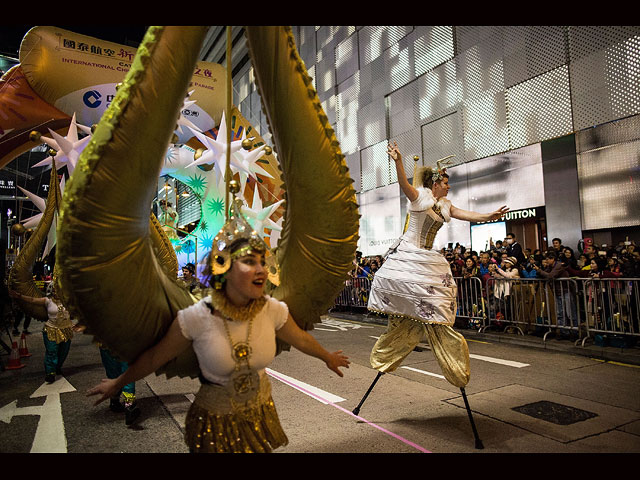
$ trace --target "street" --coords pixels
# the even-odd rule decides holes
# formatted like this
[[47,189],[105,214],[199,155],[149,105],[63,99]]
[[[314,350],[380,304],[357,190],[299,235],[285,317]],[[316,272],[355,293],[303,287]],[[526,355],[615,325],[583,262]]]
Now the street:
[[[471,356],[471,379],[465,390],[483,448],[476,448],[471,425],[460,390],[446,381],[427,343],[420,345],[395,372],[382,375],[356,416],[353,412],[378,373],[369,366],[369,354],[377,338],[385,331],[385,325],[328,316],[311,332],[328,351],[343,350],[352,362],[341,379],[320,361],[293,350],[280,353],[268,370],[273,388],[273,397],[290,444],[275,451],[278,453],[640,453],[640,365],[546,348],[532,348],[465,331]],[[42,333],[35,332],[27,337],[30,357],[20,359],[26,367],[0,372],[0,453],[54,452],[83,453],[187,453],[183,437],[185,416],[199,384],[198,380],[151,375],[135,384],[142,414],[136,425],[126,427],[123,414],[111,413],[106,402],[94,407],[84,392],[105,377],[97,347],[87,335],[76,334],[61,376],[51,385],[44,384]],[[6,366],[9,356],[3,355],[2,361]]]

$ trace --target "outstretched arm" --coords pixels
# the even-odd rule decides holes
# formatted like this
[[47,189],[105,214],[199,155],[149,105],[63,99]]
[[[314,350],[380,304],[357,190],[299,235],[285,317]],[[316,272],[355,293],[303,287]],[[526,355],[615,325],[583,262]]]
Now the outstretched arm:
[[402,191],[410,201],[414,201],[418,196],[418,192],[408,181],[404,168],[401,155],[396,142],[393,146],[389,142],[387,149],[389,156],[394,160],[396,168],[398,181]]
[[19,292],[12,290],[9,291],[9,296],[13,298],[21,300],[31,304],[40,305],[46,305],[47,297],[32,297],[20,294]]
[[127,384],[141,379],[152,373],[180,354],[190,345],[191,341],[187,339],[183,336],[177,319],[174,319],[169,329],[165,335],[158,343],[141,354],[134,363],[130,364],[128,369],[116,379],[103,379],[101,383],[87,391],[87,396],[100,395],[94,404],[97,405],[103,401],[110,398],[114,395]]
[[301,329],[295,322],[293,318],[289,315],[285,325],[278,330],[276,334],[279,339],[294,346],[297,349],[306,354],[324,361],[329,369],[333,371],[341,377],[343,377],[343,373],[339,369],[339,367],[349,368],[349,364],[348,357],[344,356],[341,351],[331,353],[326,350],[318,343],[316,339],[307,332]]
[[509,207],[503,206],[493,212],[485,214],[469,211],[463,210],[456,207],[452,205],[450,209],[450,216],[457,219],[462,220],[474,222],[485,222],[499,219],[509,211]]

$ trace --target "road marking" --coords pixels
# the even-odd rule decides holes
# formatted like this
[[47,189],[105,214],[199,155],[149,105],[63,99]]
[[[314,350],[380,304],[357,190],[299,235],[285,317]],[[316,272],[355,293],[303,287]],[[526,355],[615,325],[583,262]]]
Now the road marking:
[[29,398],[46,397],[44,404],[40,406],[22,407],[18,409],[16,400],[0,409],[0,421],[10,423],[13,416],[22,415],[39,415],[40,417],[32,445],[30,453],[67,453],[67,445],[60,399],[60,393],[72,392],[77,390],[62,376],[52,384],[42,384]]
[[427,375],[436,377],[442,379],[446,379],[443,375],[436,374],[422,370],[411,367],[405,366],[400,367],[404,369]]
[[283,382],[286,383],[304,393],[318,399],[325,399],[324,403],[336,403],[345,401],[345,399],[298,380],[267,368],[265,369],[266,373]]
[[[315,393],[311,391],[307,391],[300,385],[307,385],[294,379],[295,385],[290,382],[291,377],[281,374],[269,369],[266,369],[267,373],[271,376],[291,386],[317,400],[324,404],[330,405],[352,416],[398,440],[424,453],[433,453],[428,450],[412,442],[369,421],[326,399],[319,396]],[[317,391],[322,392],[322,390],[313,388]]]
[[526,367],[531,365],[528,364],[515,361],[505,360],[497,358],[478,355],[474,354],[470,354],[470,357],[475,359],[484,361],[492,363],[500,364],[517,368],[521,368]]
[[591,358],[592,360],[597,361],[603,363],[607,363],[615,365],[628,367],[635,368],[640,368],[640,365],[628,364],[614,361],[602,360],[604,359]]
[[[336,328],[341,331],[355,330],[363,328],[367,328],[370,329],[374,327],[364,324],[359,324],[351,322],[343,321],[335,319],[336,318],[323,317],[321,323],[324,326]],[[318,329],[316,326],[314,329]],[[329,331],[335,331],[334,329]]]
[[484,344],[491,344],[491,342],[482,341],[478,340],[470,339],[466,338],[466,339],[468,342],[472,342]]

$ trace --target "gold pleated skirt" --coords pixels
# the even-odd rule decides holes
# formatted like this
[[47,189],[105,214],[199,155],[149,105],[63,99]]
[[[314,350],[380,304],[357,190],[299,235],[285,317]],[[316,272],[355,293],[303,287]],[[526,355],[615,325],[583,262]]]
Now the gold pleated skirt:
[[202,384],[187,414],[185,425],[185,441],[191,452],[200,453],[268,453],[279,447],[287,444],[288,440],[281,426],[271,394],[271,383],[265,374],[260,375],[260,387],[255,397],[242,405],[234,405],[225,387],[212,384]]
[[73,331],[72,327],[64,328],[60,328],[52,327],[45,325],[43,328],[46,333],[49,340],[57,344],[71,340],[73,337]]

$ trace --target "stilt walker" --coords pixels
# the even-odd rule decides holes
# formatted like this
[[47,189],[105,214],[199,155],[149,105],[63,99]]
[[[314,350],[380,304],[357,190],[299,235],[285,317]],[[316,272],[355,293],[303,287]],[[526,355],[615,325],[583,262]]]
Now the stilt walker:
[[461,390],[474,435],[476,448],[483,448],[473,418],[464,389],[470,378],[468,346],[464,337],[453,329],[457,307],[457,287],[446,259],[438,252],[432,249],[437,231],[452,218],[468,221],[481,222],[498,219],[509,210],[504,206],[487,215],[458,209],[446,198],[449,188],[446,170],[443,165],[449,157],[439,160],[436,168],[422,167],[414,169],[413,186],[409,183],[405,173],[401,155],[396,144],[388,144],[388,153],[395,163],[399,185],[408,199],[408,219],[404,233],[390,250],[385,261],[374,277],[368,304],[368,310],[388,315],[387,331],[378,339],[370,355],[370,363],[378,374],[353,413],[357,414],[382,374],[394,371],[422,340],[427,339],[447,381]]

